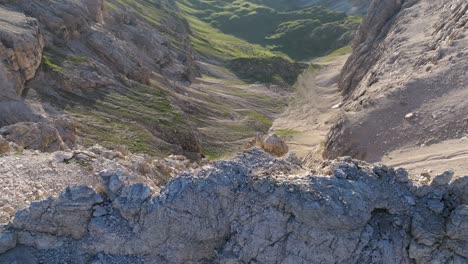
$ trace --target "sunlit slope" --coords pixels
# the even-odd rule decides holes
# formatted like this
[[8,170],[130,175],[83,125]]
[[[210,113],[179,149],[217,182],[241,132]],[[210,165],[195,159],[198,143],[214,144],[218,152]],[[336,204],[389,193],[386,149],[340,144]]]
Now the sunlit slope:
[[[302,9],[290,11],[282,11],[260,4],[253,3],[245,0],[212,1],[206,0],[178,0],[179,5],[194,29],[196,34],[209,37],[214,45],[209,48],[232,50],[233,54],[238,56],[239,46],[242,52],[250,53],[256,55],[268,55],[267,49],[284,53],[294,59],[305,59],[322,55],[337,48],[347,45],[351,39],[353,30],[357,28],[360,21],[360,17],[349,16],[342,12],[336,12],[320,6],[314,6]],[[221,32],[232,35],[247,41],[267,47],[266,49],[251,48],[250,50],[243,47],[245,42],[219,35],[220,31],[214,30],[218,28]],[[197,37],[196,46],[202,46],[201,38]],[[223,42],[224,46],[219,44],[216,40]]]

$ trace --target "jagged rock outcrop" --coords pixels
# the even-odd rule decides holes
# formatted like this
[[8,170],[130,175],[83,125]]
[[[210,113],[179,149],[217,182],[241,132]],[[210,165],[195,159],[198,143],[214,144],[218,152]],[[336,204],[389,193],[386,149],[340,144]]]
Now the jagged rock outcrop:
[[429,185],[421,185],[409,180],[406,170],[371,165],[347,158],[335,162],[325,161],[319,171],[328,172],[329,176],[315,176],[304,174],[300,167],[283,160],[275,159],[261,151],[254,149],[239,155],[234,161],[222,161],[193,173],[182,174],[166,186],[159,194],[154,194],[143,184],[126,185],[125,175],[102,175],[103,186],[100,193],[86,187],[70,187],[58,197],[33,203],[30,208],[18,212],[14,220],[0,234],[0,262],[17,261],[24,263],[59,263],[70,261],[85,263],[270,263],[467,263],[466,247],[468,243],[467,210],[468,176],[447,182],[446,175]]
[[35,75],[41,61],[42,50],[44,46],[43,36],[40,32],[38,21],[21,13],[0,6],[0,114],[0,127],[4,125],[11,124],[20,121],[30,121],[36,119],[29,107],[21,99],[27,92],[24,86],[25,82],[32,79]]
[[346,155],[369,161],[379,161],[385,153],[407,146],[411,147],[432,144],[447,140],[463,138],[468,130],[468,103],[462,99],[468,96],[467,82],[468,60],[467,54],[468,39],[467,34],[468,4],[462,0],[440,1],[407,1],[387,0],[374,1],[356,36],[353,45],[353,51],[342,71],[339,82],[344,97],[342,118],[331,130],[327,137],[324,157],[331,158]]
[[178,174],[182,172],[198,168],[201,164],[206,165],[207,160],[200,164],[194,163],[182,156],[171,155],[163,159],[147,155],[130,152],[120,145],[111,150],[98,145],[87,148],[79,147],[73,150],[50,152],[43,152],[25,149],[11,142],[6,141],[0,135],[0,184],[2,191],[0,197],[0,225],[6,224],[12,219],[16,211],[26,208],[33,201],[41,200],[53,195],[58,195],[68,186],[84,185],[99,189],[99,175],[126,175],[125,180],[126,184],[143,183],[155,192],[157,192]]
[[381,43],[380,41],[385,37],[392,24],[394,16],[400,11],[403,1],[399,0],[390,0],[386,1],[373,1],[368,14],[362,23],[353,41],[353,53],[347,61],[342,70],[339,86],[345,96],[348,94],[357,86],[369,69],[377,61],[382,50],[378,48]]
[[[164,1],[159,4],[159,12],[166,13],[170,18],[161,21],[164,25],[160,25],[145,16],[144,10],[134,9],[130,7],[123,11],[120,7],[118,1],[111,1],[107,8],[102,0],[96,1],[83,0],[77,1],[62,0],[57,2],[22,0],[18,1],[9,1],[12,6],[21,8],[27,15],[37,18],[47,34],[46,43],[49,48],[60,52],[60,44],[70,46],[72,52],[85,57],[89,56],[95,59],[92,55],[96,55],[109,67],[133,79],[146,84],[152,71],[159,72],[170,78],[189,81],[196,75],[194,62],[190,54],[190,44],[188,40],[188,34],[190,30],[185,22],[172,13],[178,10],[166,10],[170,7],[176,9],[172,1]],[[180,41],[180,44],[170,40],[168,35]],[[182,52],[174,48],[179,45]],[[77,41],[73,46],[70,41]]]
[[17,100],[23,95],[25,82],[33,78],[41,61],[42,50],[44,45],[44,41],[39,29],[39,23],[35,18],[28,17],[21,13],[2,7],[0,7],[0,75],[0,100]]
[[56,119],[48,121],[32,122],[21,122],[13,125],[1,127],[0,130],[0,135],[3,136],[7,140],[14,143],[23,148],[38,150],[46,152],[51,152],[59,150],[64,150],[73,149],[76,144],[76,133],[77,125],[71,120],[65,117],[60,117]]

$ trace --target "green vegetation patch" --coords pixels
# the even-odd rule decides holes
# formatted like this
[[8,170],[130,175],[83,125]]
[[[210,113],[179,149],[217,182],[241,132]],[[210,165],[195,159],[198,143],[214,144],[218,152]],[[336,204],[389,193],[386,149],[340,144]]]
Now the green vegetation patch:
[[284,129],[282,130],[273,131],[275,132],[273,133],[279,136],[289,136],[293,135],[300,134],[303,132],[301,131],[289,129]]
[[[262,46],[274,52],[284,53],[294,59],[301,60],[324,55],[331,50],[344,46],[351,40],[352,34],[361,21],[361,17],[349,16],[342,12],[338,12],[319,6],[313,6],[297,10],[289,10],[278,5],[287,5],[277,1],[277,5],[263,5],[261,1],[235,0],[218,1],[208,0],[178,0],[179,6],[195,31],[195,37],[194,46],[198,49],[210,54],[211,48],[222,52],[226,47],[219,46],[214,39],[220,39],[219,32],[215,34],[212,30],[217,29],[223,33],[232,35],[236,37]],[[228,45],[238,46],[239,41]],[[239,57],[239,53],[235,52],[234,57]],[[208,43],[203,41],[205,36]]]
[[194,15],[187,6],[181,3],[179,5],[191,27],[193,33],[192,36],[192,45],[198,52],[206,56],[225,60],[235,58],[265,58],[278,56],[278,54],[260,45],[252,44],[244,40],[228,34],[223,33],[222,31],[214,27],[210,24],[200,19]]
[[64,69],[60,66],[56,64],[58,63],[54,61],[47,56],[46,55],[42,55],[42,65],[44,65],[46,69],[53,71],[51,72],[62,73]]
[[332,61],[338,57],[341,56],[352,53],[352,49],[351,45],[348,45],[346,46],[336,50],[324,57],[319,60],[322,62],[328,62]]
[[42,62],[41,62],[45,69],[57,73],[63,73],[64,70],[63,65],[65,61],[70,61],[76,63],[84,63],[89,61],[90,59],[88,57],[82,56],[72,55],[74,56],[68,56],[60,52],[49,47],[45,47],[44,50],[42,57]]
[[[99,144],[111,148],[117,145],[127,145],[132,152],[144,153],[152,155],[166,155],[172,153],[173,148],[172,144],[180,144],[177,139],[168,135],[184,133],[187,129],[188,125],[181,112],[174,108],[170,98],[165,92],[158,88],[135,83],[132,87],[124,88],[115,91],[103,89],[91,91],[94,96],[86,95],[82,97],[71,92],[61,91],[63,97],[68,101],[73,102],[65,107],[66,112],[81,124],[80,131],[85,145]],[[96,100],[90,101],[93,96]]]

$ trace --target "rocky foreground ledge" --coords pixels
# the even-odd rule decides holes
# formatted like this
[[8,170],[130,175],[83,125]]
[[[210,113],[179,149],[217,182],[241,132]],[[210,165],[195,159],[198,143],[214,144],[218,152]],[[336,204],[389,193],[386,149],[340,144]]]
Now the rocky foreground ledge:
[[231,161],[223,161],[181,175],[173,180],[156,195],[149,187],[140,183],[128,185],[126,175],[106,172],[101,174],[101,188],[95,190],[85,186],[70,187],[57,197],[34,203],[27,209],[17,212],[13,221],[0,232],[0,263],[399,263],[468,263],[468,176],[453,180],[450,172],[435,177],[429,185],[423,185],[409,180],[406,170],[371,165],[348,158],[323,163],[319,173],[330,176],[308,176],[293,159],[277,159],[257,149],[250,149]]

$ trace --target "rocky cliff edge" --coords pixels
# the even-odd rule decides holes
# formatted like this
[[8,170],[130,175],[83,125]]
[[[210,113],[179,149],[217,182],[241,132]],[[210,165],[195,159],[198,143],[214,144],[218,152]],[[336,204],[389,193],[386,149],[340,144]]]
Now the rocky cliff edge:
[[67,188],[60,196],[33,203],[30,208],[17,212],[14,220],[0,233],[0,262],[17,261],[24,263],[61,263],[65,261],[76,263],[318,263],[467,263],[468,241],[468,177],[452,179],[453,172],[447,172],[434,178],[428,186],[409,180],[406,170],[371,165],[349,158],[324,162],[316,172],[325,176],[312,176],[291,160],[274,158],[255,148],[241,154],[233,161],[221,161],[213,165],[179,175],[157,194],[144,184],[127,185],[125,174],[101,173],[101,187],[97,190],[82,186]]

